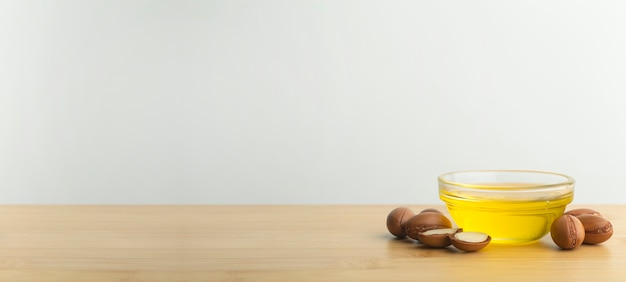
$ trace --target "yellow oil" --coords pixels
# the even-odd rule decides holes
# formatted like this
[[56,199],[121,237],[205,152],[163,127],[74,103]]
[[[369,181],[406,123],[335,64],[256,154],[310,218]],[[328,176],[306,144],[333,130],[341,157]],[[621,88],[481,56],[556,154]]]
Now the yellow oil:
[[573,193],[567,194],[551,200],[541,199],[509,200],[501,199],[479,199],[458,195],[443,193],[439,196],[445,203],[456,225],[466,231],[484,232],[490,235],[493,243],[512,244],[529,243],[540,239],[548,233],[553,220],[564,212],[565,208],[573,199]]

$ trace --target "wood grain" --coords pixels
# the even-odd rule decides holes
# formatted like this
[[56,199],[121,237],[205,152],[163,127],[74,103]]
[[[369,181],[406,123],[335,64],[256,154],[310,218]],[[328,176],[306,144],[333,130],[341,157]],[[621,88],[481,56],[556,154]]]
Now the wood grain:
[[[614,224],[615,234],[608,242],[594,246],[584,245],[572,251],[560,251],[547,236],[539,242],[521,246],[490,245],[477,253],[462,253],[453,248],[430,249],[412,241],[394,239],[385,228],[385,216],[396,206],[378,205],[235,206],[0,206],[0,281],[355,281],[397,281],[401,280],[424,281],[549,281],[585,280],[622,281],[626,275],[626,238],[622,232],[626,227],[626,205],[586,205],[601,212]],[[426,208],[444,208],[436,205],[413,205],[416,212]]]

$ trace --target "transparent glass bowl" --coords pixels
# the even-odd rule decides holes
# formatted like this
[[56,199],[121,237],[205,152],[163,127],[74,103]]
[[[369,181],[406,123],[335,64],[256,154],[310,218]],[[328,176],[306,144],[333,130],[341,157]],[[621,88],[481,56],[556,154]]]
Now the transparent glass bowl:
[[518,244],[529,243],[540,239],[548,233],[553,220],[564,212],[567,205],[573,201],[574,191],[574,179],[567,175],[549,172],[520,170],[476,170],[446,173],[438,177],[440,199],[445,202],[448,210],[455,223],[466,231],[475,231],[487,233],[491,236],[493,243],[512,244]]

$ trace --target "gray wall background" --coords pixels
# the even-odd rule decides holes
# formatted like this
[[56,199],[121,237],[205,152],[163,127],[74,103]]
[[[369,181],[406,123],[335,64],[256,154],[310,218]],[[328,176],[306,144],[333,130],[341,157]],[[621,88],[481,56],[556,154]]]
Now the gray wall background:
[[436,177],[447,171],[490,168],[551,170],[571,175],[577,180],[576,203],[625,203],[623,177],[626,159],[626,1],[376,1],[372,0],[226,1],[60,1],[25,1],[0,1],[0,203],[276,204],[307,203],[438,203]]

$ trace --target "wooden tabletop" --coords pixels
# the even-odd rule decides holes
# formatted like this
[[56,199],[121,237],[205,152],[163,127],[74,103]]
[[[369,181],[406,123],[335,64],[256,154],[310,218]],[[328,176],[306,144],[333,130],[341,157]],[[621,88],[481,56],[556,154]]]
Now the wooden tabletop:
[[[537,243],[520,246],[490,245],[476,253],[461,253],[452,248],[430,249],[412,241],[394,239],[386,230],[385,219],[388,212],[396,206],[385,205],[294,205],[290,206],[0,206],[0,281],[363,281],[558,281],[624,281],[626,274],[626,221],[626,205],[601,205],[571,206],[567,208],[586,207],[598,210],[613,223],[615,231],[613,238],[603,244],[594,246],[584,245],[572,251],[560,251],[547,236]],[[415,211],[427,208],[445,208],[435,205],[412,205]]]

